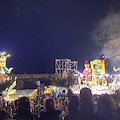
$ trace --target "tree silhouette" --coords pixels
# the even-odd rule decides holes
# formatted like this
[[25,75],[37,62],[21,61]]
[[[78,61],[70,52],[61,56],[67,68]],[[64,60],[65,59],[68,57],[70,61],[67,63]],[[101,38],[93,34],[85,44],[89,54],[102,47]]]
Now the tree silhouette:
[[66,79],[65,78],[57,79],[53,79],[51,80],[51,84],[56,86],[59,87],[59,86],[68,88],[73,85],[74,81],[74,78],[72,73],[68,73],[68,75]]

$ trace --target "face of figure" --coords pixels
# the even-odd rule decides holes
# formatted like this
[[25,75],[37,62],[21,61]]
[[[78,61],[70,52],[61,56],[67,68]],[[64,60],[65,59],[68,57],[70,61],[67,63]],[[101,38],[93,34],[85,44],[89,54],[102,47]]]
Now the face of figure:
[[95,65],[95,68],[96,74],[101,74],[102,70],[102,65],[99,63]]
[[95,69],[101,69],[102,67],[102,65],[100,64],[96,64],[95,67]]
[[87,69],[91,67],[90,66],[89,64],[85,64],[85,68]]
[[6,62],[5,58],[0,57],[0,65],[1,67],[5,67],[5,60]]

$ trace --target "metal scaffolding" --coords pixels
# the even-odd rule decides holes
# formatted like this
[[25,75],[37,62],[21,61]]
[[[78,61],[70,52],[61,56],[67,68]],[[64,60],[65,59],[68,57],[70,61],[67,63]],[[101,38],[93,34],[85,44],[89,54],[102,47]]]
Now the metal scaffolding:
[[59,78],[66,78],[67,77],[69,73],[73,73],[74,74],[76,72],[78,64],[78,61],[72,61],[69,59],[55,59],[55,69],[56,77]]

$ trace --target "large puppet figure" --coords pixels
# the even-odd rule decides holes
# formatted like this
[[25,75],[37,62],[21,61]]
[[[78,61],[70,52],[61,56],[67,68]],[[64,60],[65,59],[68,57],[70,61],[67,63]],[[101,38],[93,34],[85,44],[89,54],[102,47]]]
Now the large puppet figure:
[[92,68],[91,70],[90,65],[88,61],[86,60],[84,67],[85,66],[84,72],[83,70],[84,79],[86,83],[87,86],[88,82],[90,82],[91,81],[92,83],[91,74],[92,76]]
[[104,75],[105,73],[105,64],[104,60],[95,60],[90,62],[92,70],[92,74],[100,75],[100,74]]
[[95,77],[97,76],[93,77],[93,82],[95,85],[99,85],[97,84],[102,85],[106,85],[107,83],[106,84],[107,80],[106,82],[105,77],[103,77],[105,74],[105,61],[103,60],[98,60],[98,59],[90,62],[92,71],[92,74],[95,75],[99,76],[100,77]]
[[5,52],[0,52],[0,82],[6,82],[4,81],[9,80],[9,76],[6,74],[9,74],[13,68],[9,68],[9,70],[6,66],[6,61],[7,57],[10,57],[9,53],[7,56]]

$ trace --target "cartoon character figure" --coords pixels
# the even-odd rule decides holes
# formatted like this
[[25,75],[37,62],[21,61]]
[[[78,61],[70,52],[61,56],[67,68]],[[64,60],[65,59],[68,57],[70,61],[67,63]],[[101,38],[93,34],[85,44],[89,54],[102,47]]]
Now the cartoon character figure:
[[97,82],[98,82],[97,85],[103,85],[107,86],[107,82],[105,78],[104,77],[100,77]]
[[91,74],[92,76],[92,68],[91,70],[90,65],[88,61],[86,59],[85,66],[84,64],[85,68],[83,72],[84,77],[85,75],[85,81],[87,85],[88,81],[92,81]]
[[6,66],[6,61],[7,57],[11,56],[10,55],[6,55],[6,53],[4,52],[0,52],[0,80],[2,81],[9,80],[9,76],[6,74],[9,74],[12,70],[14,68],[9,68],[9,70]]
[[[90,62],[92,71],[92,74],[95,75],[100,75],[104,76],[105,74],[105,65],[104,60],[95,60]],[[98,77],[98,79],[96,76],[94,77],[93,78],[93,83],[96,85],[101,84],[101,86],[104,82],[106,85],[106,82],[104,78],[102,78],[102,79]]]
[[90,65],[86,59],[85,66],[84,64],[85,68],[83,72],[84,75],[86,75],[90,74],[91,76],[92,72],[92,68],[91,70]]
[[95,60],[90,62],[92,71],[92,74],[98,74],[96,75],[101,74],[105,74],[105,65],[104,60]]

